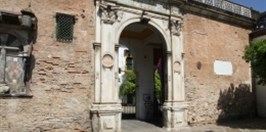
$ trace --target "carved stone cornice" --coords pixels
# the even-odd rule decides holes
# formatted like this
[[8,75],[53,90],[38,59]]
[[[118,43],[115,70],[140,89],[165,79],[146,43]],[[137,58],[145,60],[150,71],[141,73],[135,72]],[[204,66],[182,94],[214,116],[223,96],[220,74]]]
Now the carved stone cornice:
[[181,20],[170,19],[169,26],[170,30],[173,35],[180,36],[181,33],[183,29],[183,21]]
[[120,9],[118,8],[120,7],[116,6],[105,4],[100,4],[99,14],[103,22],[107,24],[112,24],[116,22],[116,21],[120,21],[122,19],[123,15],[123,13],[117,9]]

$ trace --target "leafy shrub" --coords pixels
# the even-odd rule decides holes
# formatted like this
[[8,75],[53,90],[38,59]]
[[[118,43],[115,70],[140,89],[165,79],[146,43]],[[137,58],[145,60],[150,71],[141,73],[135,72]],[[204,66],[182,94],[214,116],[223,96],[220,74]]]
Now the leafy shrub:
[[251,43],[250,45],[246,47],[245,52],[245,54],[243,58],[248,62],[251,62],[252,70],[254,74],[259,80],[258,84],[266,84],[266,38],[265,40],[261,40],[252,42]]
[[131,96],[135,96],[136,90],[136,75],[134,71],[132,70],[127,70],[125,73],[125,79],[123,83],[120,88],[120,92],[119,94],[120,96],[124,96],[128,95]]

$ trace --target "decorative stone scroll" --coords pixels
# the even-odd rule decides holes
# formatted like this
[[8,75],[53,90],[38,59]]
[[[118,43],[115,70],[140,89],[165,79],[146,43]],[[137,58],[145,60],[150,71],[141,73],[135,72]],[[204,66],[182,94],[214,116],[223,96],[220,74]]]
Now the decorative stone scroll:
[[100,15],[101,18],[104,23],[108,24],[112,24],[117,21],[120,21],[121,20],[123,16],[123,12],[117,10],[120,8],[118,6],[114,6],[106,4],[101,4],[100,7],[99,11]]
[[180,36],[181,32],[183,28],[183,22],[180,20],[170,20],[169,25],[171,31],[173,35]]
[[102,59],[102,65],[106,68],[111,68],[114,64],[114,60],[112,55],[110,54],[105,54]]

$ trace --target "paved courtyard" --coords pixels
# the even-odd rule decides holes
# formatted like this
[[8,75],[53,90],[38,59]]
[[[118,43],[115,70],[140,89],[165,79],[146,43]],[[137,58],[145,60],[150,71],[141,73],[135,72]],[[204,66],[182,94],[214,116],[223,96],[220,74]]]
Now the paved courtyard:
[[[266,132],[266,120],[264,119],[251,119],[253,120],[248,120],[234,121],[223,123],[218,125],[216,124],[211,124],[194,126],[190,126],[181,128],[179,130],[171,131],[174,132]],[[123,120],[122,123],[122,131],[125,132],[166,132],[166,130],[162,128],[149,123],[137,120]]]

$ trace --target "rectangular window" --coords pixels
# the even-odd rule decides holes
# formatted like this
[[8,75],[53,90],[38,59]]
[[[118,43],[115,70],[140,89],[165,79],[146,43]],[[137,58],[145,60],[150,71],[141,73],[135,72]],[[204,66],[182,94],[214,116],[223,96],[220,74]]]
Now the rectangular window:
[[57,22],[56,29],[56,37],[57,41],[69,43],[72,42],[73,38],[73,33],[75,20],[74,16],[65,14],[57,13],[56,16],[56,24]]

